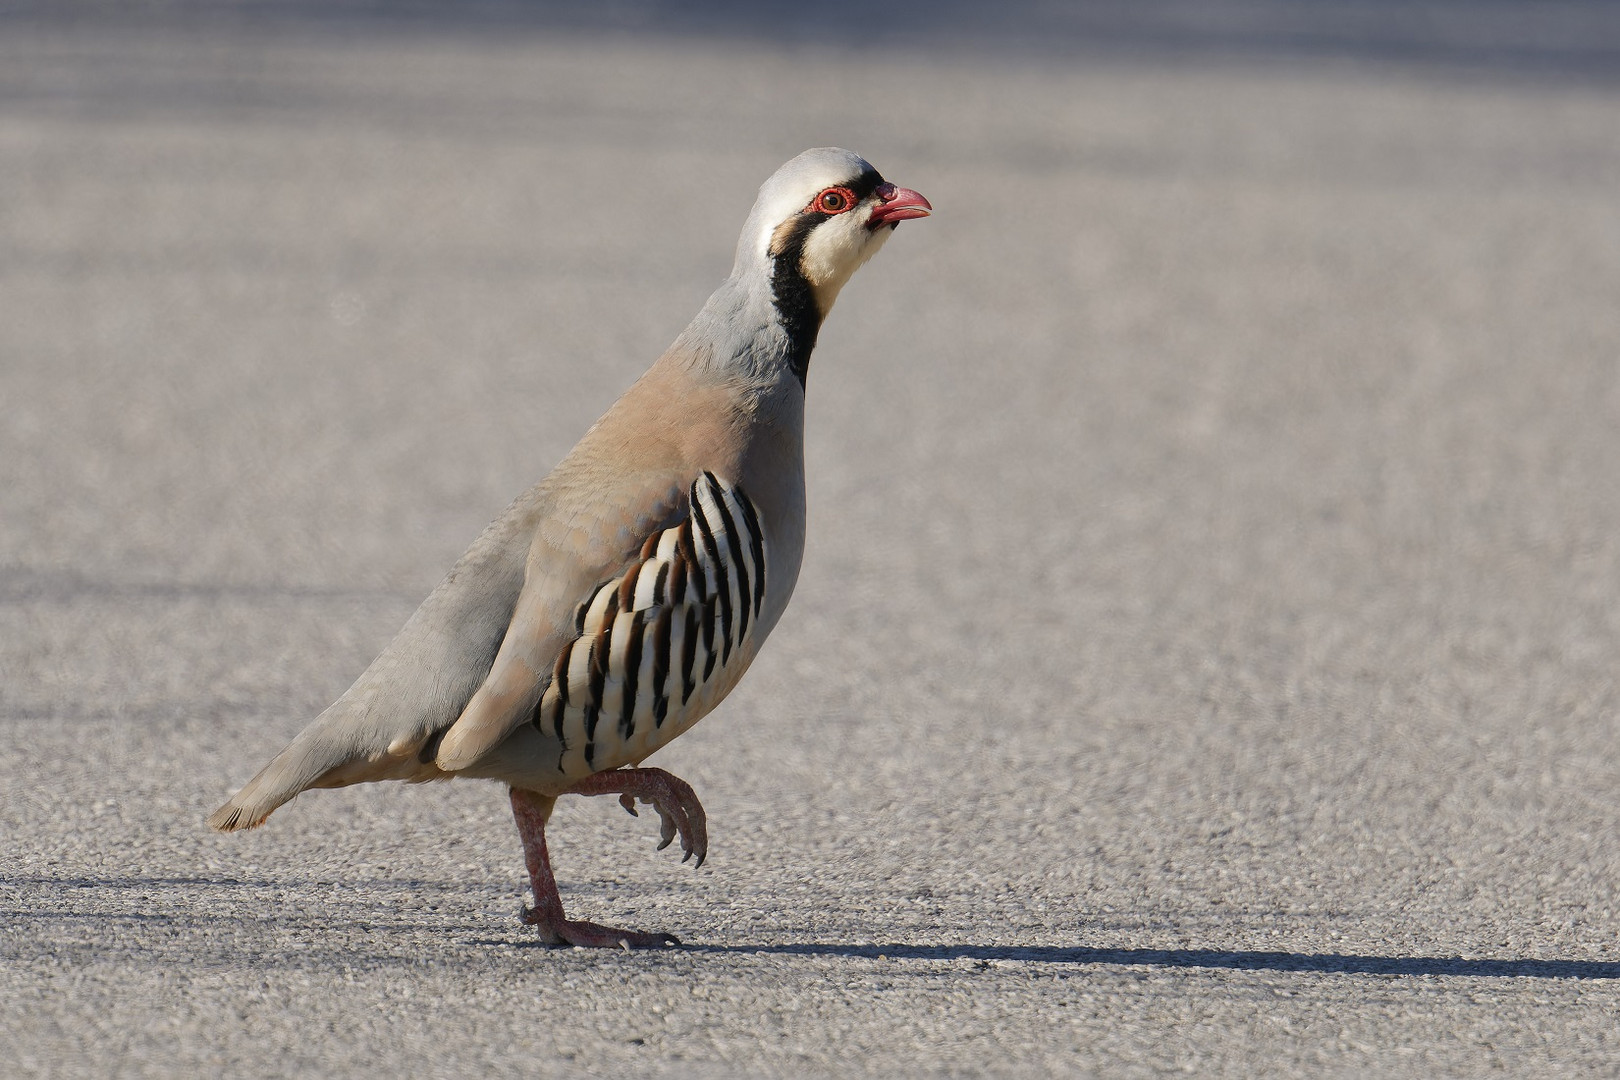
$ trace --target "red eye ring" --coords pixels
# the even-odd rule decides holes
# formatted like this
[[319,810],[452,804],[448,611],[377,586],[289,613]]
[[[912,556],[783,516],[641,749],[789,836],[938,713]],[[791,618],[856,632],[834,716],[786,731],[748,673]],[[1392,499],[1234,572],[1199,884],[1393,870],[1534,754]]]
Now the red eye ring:
[[843,187],[832,187],[821,191],[807,208],[814,211],[831,215],[841,214],[853,208],[856,202],[853,192]]

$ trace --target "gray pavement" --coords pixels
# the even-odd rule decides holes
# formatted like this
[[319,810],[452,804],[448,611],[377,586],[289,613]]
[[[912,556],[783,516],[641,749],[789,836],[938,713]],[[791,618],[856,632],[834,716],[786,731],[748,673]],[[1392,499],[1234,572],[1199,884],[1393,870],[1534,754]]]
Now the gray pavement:
[[[1480,1075],[1612,1075],[1620,1070],[1620,80],[1406,63],[885,49],[556,28],[108,26],[7,22],[0,40],[0,651],[0,1008],[6,1075]],[[825,331],[809,380],[810,545],[796,600],[755,669],[722,709],[654,761],[692,780],[710,810],[711,860],[698,872],[653,849],[657,830],[600,799],[561,807],[553,841],[564,898],[578,914],[680,933],[686,948],[636,955],[543,950],[515,920],[525,877],[502,791],[478,782],[309,793],[251,835],[211,835],[202,817],[358,674],[486,521],[549,467],[673,336],[723,274],[755,186],[798,149],[832,142],[856,149],[939,208],[934,220],[906,226],[851,285]]]

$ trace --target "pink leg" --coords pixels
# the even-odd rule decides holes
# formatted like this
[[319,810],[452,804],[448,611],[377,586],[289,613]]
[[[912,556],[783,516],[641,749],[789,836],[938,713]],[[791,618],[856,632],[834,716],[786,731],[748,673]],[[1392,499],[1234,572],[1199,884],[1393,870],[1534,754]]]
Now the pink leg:
[[[680,944],[671,934],[629,931],[566,918],[549,861],[544,829],[555,799],[514,788],[510,794],[536,904],[524,912],[524,922],[535,926],[542,941],[548,944],[590,947],[650,947]],[[706,823],[702,808],[688,784],[658,769],[627,769],[596,774],[565,792],[582,795],[619,793],[626,808],[635,815],[634,799],[639,798],[656,806],[664,824],[664,847],[678,830],[688,857],[696,852],[700,866],[706,850]]]

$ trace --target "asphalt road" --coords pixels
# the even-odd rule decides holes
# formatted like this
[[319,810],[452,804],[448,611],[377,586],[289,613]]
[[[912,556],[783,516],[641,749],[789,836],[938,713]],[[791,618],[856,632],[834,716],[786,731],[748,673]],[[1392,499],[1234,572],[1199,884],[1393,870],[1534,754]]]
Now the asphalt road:
[[[1620,1068],[1620,80],[1363,62],[991,54],[551,30],[124,28],[68,20],[0,33],[0,1038],[7,1075],[1424,1075],[1614,1075]],[[845,144],[934,201],[937,217],[905,226],[844,293],[810,369],[810,544],[796,599],[755,669],[719,712],[654,760],[693,782],[710,811],[710,862],[693,873],[607,799],[561,807],[552,850],[572,913],[681,934],[685,948],[639,955],[545,950],[515,920],[526,879],[503,792],[479,782],[310,793],[249,835],[212,835],[201,819],[361,671],[486,521],[544,472],[680,329],[722,275],[757,184],[800,148]]]

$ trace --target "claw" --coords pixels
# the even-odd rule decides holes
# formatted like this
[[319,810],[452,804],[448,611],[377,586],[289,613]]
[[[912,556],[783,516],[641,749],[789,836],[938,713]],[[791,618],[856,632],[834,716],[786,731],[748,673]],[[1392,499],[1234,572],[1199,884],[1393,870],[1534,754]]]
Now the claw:
[[661,827],[661,836],[657,850],[663,850],[669,846],[678,831],[676,822],[670,813],[660,807]]
[[679,946],[681,942],[675,935],[666,933],[646,933],[615,928],[584,921],[565,920],[557,923],[541,923],[540,928],[543,943],[555,946],[582,948],[619,948],[628,951],[635,949]]
[[680,839],[684,862],[695,860],[694,868],[703,866],[706,857],[707,839],[705,816],[701,805],[692,789],[682,780],[658,769],[624,769],[603,771],[579,782],[565,792],[579,795],[618,794],[620,803],[633,815],[639,816],[633,805],[638,800],[654,807],[660,816],[660,851],[669,846],[678,835]]

